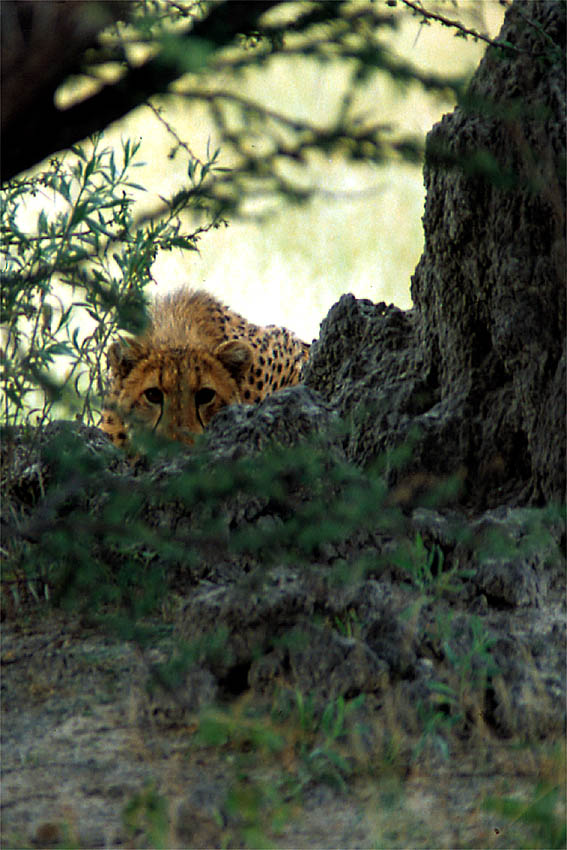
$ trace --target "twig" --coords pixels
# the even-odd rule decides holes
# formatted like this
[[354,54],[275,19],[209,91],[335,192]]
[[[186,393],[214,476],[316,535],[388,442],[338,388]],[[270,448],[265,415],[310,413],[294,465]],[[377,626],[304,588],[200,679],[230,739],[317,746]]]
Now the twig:
[[424,8],[420,2],[414,2],[414,0],[400,0],[404,5],[419,14],[425,19],[435,20],[444,26],[455,29],[464,35],[468,35],[484,42],[491,46],[512,51],[519,54],[527,52],[509,43],[504,44],[472,29],[466,27],[458,21],[445,17],[439,13],[430,11]]
[[164,117],[160,109],[154,105],[151,101],[147,101],[145,105],[151,110],[166,130],[175,140],[177,146],[185,150],[191,159],[196,162],[202,167],[204,164],[194,153],[190,148],[187,143],[180,138],[176,131],[168,122]]

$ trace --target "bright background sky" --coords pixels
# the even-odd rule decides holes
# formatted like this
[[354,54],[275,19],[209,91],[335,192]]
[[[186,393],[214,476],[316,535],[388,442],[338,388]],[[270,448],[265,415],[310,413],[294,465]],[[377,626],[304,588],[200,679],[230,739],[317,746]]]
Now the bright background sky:
[[[410,279],[422,250],[423,177],[421,167],[392,162],[385,167],[346,164],[341,158],[321,158],[314,164],[312,180],[329,191],[305,205],[293,206],[282,203],[271,219],[262,222],[232,221],[230,226],[204,235],[199,244],[200,252],[173,252],[160,254],[153,269],[159,293],[185,285],[206,288],[254,323],[286,325],[308,342],[318,335],[319,324],[343,292],[375,301],[392,302],[405,309],[411,306]],[[343,70],[331,65],[324,67],[298,59],[293,67],[289,61],[276,60],[248,75],[241,91],[285,111],[323,121],[339,98]],[[473,73],[487,45],[454,37],[454,32],[435,23],[425,28],[405,11],[399,32],[392,34],[392,50],[420,69],[452,74]],[[425,93],[417,83],[401,89],[382,75],[367,84],[360,98],[370,115],[422,138],[453,104]],[[172,142],[149,109],[141,108],[110,130],[105,140],[107,145],[127,136],[142,139],[141,158],[149,165],[137,171],[134,178],[155,195],[170,195],[183,185],[182,160],[167,159]],[[165,116],[196,154],[204,158],[209,137],[215,145],[215,132],[203,109],[178,100],[167,108]],[[457,9],[453,2],[425,3],[494,37],[499,31],[504,11],[498,0],[460,0]],[[364,190],[363,198],[345,198],[345,191]]]

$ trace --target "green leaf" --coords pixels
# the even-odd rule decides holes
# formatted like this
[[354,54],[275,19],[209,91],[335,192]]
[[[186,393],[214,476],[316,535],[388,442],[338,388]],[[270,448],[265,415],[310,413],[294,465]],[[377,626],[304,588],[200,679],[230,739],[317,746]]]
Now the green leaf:
[[84,221],[88,213],[88,202],[83,202],[76,205],[72,213],[71,218],[69,223],[69,227],[71,228]]
[[47,216],[44,209],[42,209],[38,217],[38,222],[37,227],[39,235],[47,231]]
[[46,360],[51,360],[57,355],[66,354],[68,355],[72,353],[70,348],[66,342],[56,342],[42,349],[41,353]]
[[172,238],[169,244],[173,247],[180,248],[186,250],[199,251],[195,243],[194,238],[188,237],[177,236]]

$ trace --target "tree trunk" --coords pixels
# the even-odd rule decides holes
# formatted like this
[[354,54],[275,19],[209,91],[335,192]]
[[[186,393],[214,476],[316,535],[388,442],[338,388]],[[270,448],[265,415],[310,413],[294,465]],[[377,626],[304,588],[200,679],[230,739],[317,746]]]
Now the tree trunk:
[[[427,194],[424,219],[425,249],[411,282],[415,309],[407,313],[344,297],[324,323],[307,374],[307,382],[354,419],[347,449],[352,459],[363,463],[419,431],[409,471],[422,482],[457,473],[465,482],[460,498],[477,507],[513,502],[536,504],[565,498],[565,184],[561,175],[565,160],[565,4],[556,0],[517,0],[507,13],[500,38],[518,48],[512,53],[489,48],[470,85],[466,101],[434,127],[428,136],[425,175]],[[373,415],[357,425],[365,404],[374,407]]]
[[[509,11],[500,37],[524,51],[505,58],[490,48],[468,91],[477,108],[457,109],[433,128],[428,138],[429,151],[444,149],[466,164],[464,169],[443,170],[433,164],[426,167],[425,249],[412,281],[412,295],[419,314],[420,340],[427,369],[438,376],[443,402],[452,402],[462,418],[464,461],[476,485],[519,478],[528,483],[531,500],[564,498],[565,473],[565,185],[559,174],[565,159],[565,3],[550,0],[534,3],[520,0]],[[471,166],[485,156],[493,157],[501,173],[491,180],[481,173],[467,173]]]

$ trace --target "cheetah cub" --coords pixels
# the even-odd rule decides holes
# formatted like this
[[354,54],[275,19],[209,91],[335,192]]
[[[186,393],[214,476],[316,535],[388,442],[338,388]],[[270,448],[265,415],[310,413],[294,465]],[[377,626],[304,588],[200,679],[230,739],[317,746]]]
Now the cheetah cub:
[[288,330],[274,326],[258,327],[224,306],[207,292],[184,289],[154,301],[149,327],[140,336],[114,343],[108,350],[109,382],[100,426],[118,446],[127,441],[128,425],[138,423],[176,440],[191,444],[195,435],[201,433],[220,409],[232,403],[256,404],[272,392],[298,383],[302,366],[308,356],[309,346]]

